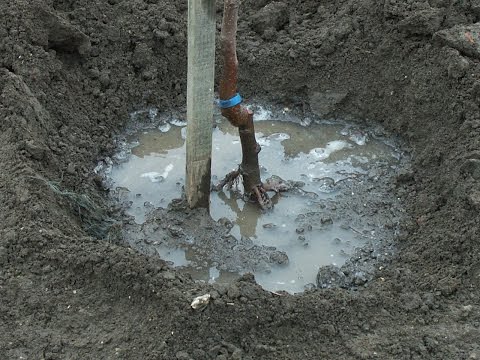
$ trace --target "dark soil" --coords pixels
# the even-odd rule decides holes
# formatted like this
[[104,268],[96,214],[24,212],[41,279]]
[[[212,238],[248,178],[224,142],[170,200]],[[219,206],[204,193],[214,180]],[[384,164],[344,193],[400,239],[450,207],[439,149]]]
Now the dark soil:
[[[107,195],[92,172],[98,158],[113,154],[115,135],[123,130],[131,110],[151,106],[167,109],[185,105],[186,85],[186,1],[144,0],[75,1],[71,0],[12,0],[0,3],[0,201],[0,358],[5,359],[364,359],[474,359],[480,357],[480,102],[479,31],[480,7],[476,1],[403,1],[393,0],[289,1],[244,0],[241,11],[239,54],[243,95],[279,99],[285,106],[318,109],[323,115],[358,118],[367,123],[379,123],[408,142],[414,157],[412,172],[398,175],[396,193],[407,205],[407,216],[397,240],[397,252],[390,265],[377,272],[372,280],[359,290],[316,289],[299,296],[279,296],[264,291],[247,275],[229,287],[199,285],[162,262],[104,238],[112,213],[106,206]],[[192,298],[210,292],[214,299],[202,312],[190,309]],[[328,106],[317,106],[318,99],[328,99]]]

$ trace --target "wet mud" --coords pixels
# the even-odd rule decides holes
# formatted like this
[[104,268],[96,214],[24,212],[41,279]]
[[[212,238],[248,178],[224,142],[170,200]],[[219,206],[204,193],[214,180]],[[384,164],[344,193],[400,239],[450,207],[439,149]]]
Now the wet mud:
[[[405,212],[394,240],[395,253],[371,271],[371,279],[357,278],[355,287],[316,288],[299,295],[266,292],[247,274],[230,284],[201,284],[159,258],[146,255],[118,241],[122,225],[116,220],[121,210],[110,205],[108,190],[94,170],[100,158],[112,157],[118,146],[115,139],[125,130],[130,112],[152,108],[167,112],[184,107],[186,90],[186,1],[119,1],[14,0],[0,3],[0,332],[0,357],[7,359],[34,358],[55,359],[115,358],[130,359],[474,359],[480,357],[480,242],[480,133],[479,7],[475,1],[309,1],[243,1],[239,26],[240,89],[244,97],[273,102],[303,114],[311,111],[321,118],[343,118],[374,127],[379,123],[389,135],[401,136],[412,156],[412,166],[392,178],[390,191],[405,204]],[[351,282],[347,273],[325,268],[325,276],[336,283]],[[210,293],[210,303],[200,311],[189,307],[194,297]],[[180,208],[159,212],[160,221],[175,221],[175,215],[184,210]],[[196,211],[184,215],[208,224],[208,216]],[[364,249],[356,265],[366,256],[384,257],[383,253]],[[223,5],[217,2],[218,23]],[[150,122],[148,112],[141,115]]]
[[[297,117],[287,108],[263,107],[251,104],[255,111],[257,139],[261,147],[262,177],[279,179],[290,187],[289,191],[273,196],[274,211],[265,211],[243,199],[241,183],[226,191],[212,192],[210,210],[213,221],[207,223],[175,211],[165,212],[174,198],[176,206],[183,195],[185,171],[185,121],[157,113],[147,127],[119,139],[120,147],[111,159],[105,159],[95,168],[98,174],[103,175],[114,200],[131,216],[123,227],[123,238],[117,239],[143,252],[169,261],[196,279],[211,283],[218,281],[227,284],[242,274],[253,272],[258,283],[268,290],[298,293],[316,286],[352,288],[364,284],[372,278],[372,270],[382,265],[377,260],[393,253],[393,240],[404,212],[402,204],[391,191],[392,178],[408,166],[408,158],[396,145],[394,140],[380,137],[371,130],[341,121],[324,121],[312,114]],[[212,165],[213,185],[241,162],[240,140],[236,131],[219,113],[214,116]],[[328,272],[333,270],[343,275],[341,282],[334,282]],[[361,258],[363,270],[349,261],[354,254],[357,264]],[[368,247],[368,257],[359,256],[364,247]],[[317,274],[320,266],[331,265]],[[135,120],[134,130],[142,124]]]

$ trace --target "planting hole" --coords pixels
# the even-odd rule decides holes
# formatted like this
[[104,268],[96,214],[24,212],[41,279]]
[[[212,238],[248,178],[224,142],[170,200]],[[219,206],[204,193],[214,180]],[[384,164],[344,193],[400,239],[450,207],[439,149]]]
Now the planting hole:
[[[245,202],[242,196],[241,181],[237,188],[212,193],[210,213],[213,219],[227,227],[228,241],[212,232],[211,247],[208,251],[197,241],[195,231],[187,232],[192,225],[163,224],[171,237],[160,236],[152,224],[151,212],[158,208],[166,208],[173,199],[180,198],[185,180],[185,144],[186,122],[173,118],[164,119],[153,129],[143,129],[128,135],[114,165],[107,173],[115,197],[125,205],[127,213],[133,216],[136,224],[128,232],[133,247],[154,249],[161,257],[188,272],[196,279],[207,281],[229,281],[242,273],[253,272],[258,283],[271,291],[302,292],[307,284],[315,284],[318,271],[321,266],[333,264],[340,267],[352,256],[357,248],[393,237],[399,215],[387,205],[397,202],[389,190],[389,180],[403,163],[401,152],[389,141],[370,130],[342,122],[331,122],[294,117],[287,109],[268,110],[257,106],[255,127],[258,142],[262,147],[259,157],[263,180],[276,175],[293,186],[291,191],[271,196],[275,206],[272,211],[261,211],[257,204]],[[241,162],[241,147],[237,130],[217,114],[213,128],[212,181],[216,183]],[[263,259],[257,263],[251,258],[257,255]],[[235,262],[230,258],[237,248]],[[249,253],[254,248],[259,251]]]

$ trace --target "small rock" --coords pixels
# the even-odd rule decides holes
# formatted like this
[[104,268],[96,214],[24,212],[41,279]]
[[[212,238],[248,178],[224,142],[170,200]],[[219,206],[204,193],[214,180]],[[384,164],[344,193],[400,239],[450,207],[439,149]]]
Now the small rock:
[[268,224],[264,224],[263,227],[263,228],[268,229],[272,229],[277,227],[277,225],[273,223],[266,223]]
[[305,231],[305,229],[303,228],[297,228],[296,231],[297,234],[303,234]]

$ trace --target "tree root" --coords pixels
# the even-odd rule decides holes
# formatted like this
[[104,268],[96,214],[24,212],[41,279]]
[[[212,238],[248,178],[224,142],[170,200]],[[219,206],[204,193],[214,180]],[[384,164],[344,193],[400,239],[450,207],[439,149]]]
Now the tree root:
[[[284,192],[290,190],[291,186],[286,183],[279,177],[273,177],[257,185],[252,188],[249,193],[245,193],[244,196],[253,201],[259,204],[260,207],[264,210],[273,209],[273,204],[268,194],[269,190],[276,193]],[[213,190],[219,192],[224,188],[231,189],[239,184],[240,178],[242,175],[241,167],[227,174],[223,180],[213,187]]]

